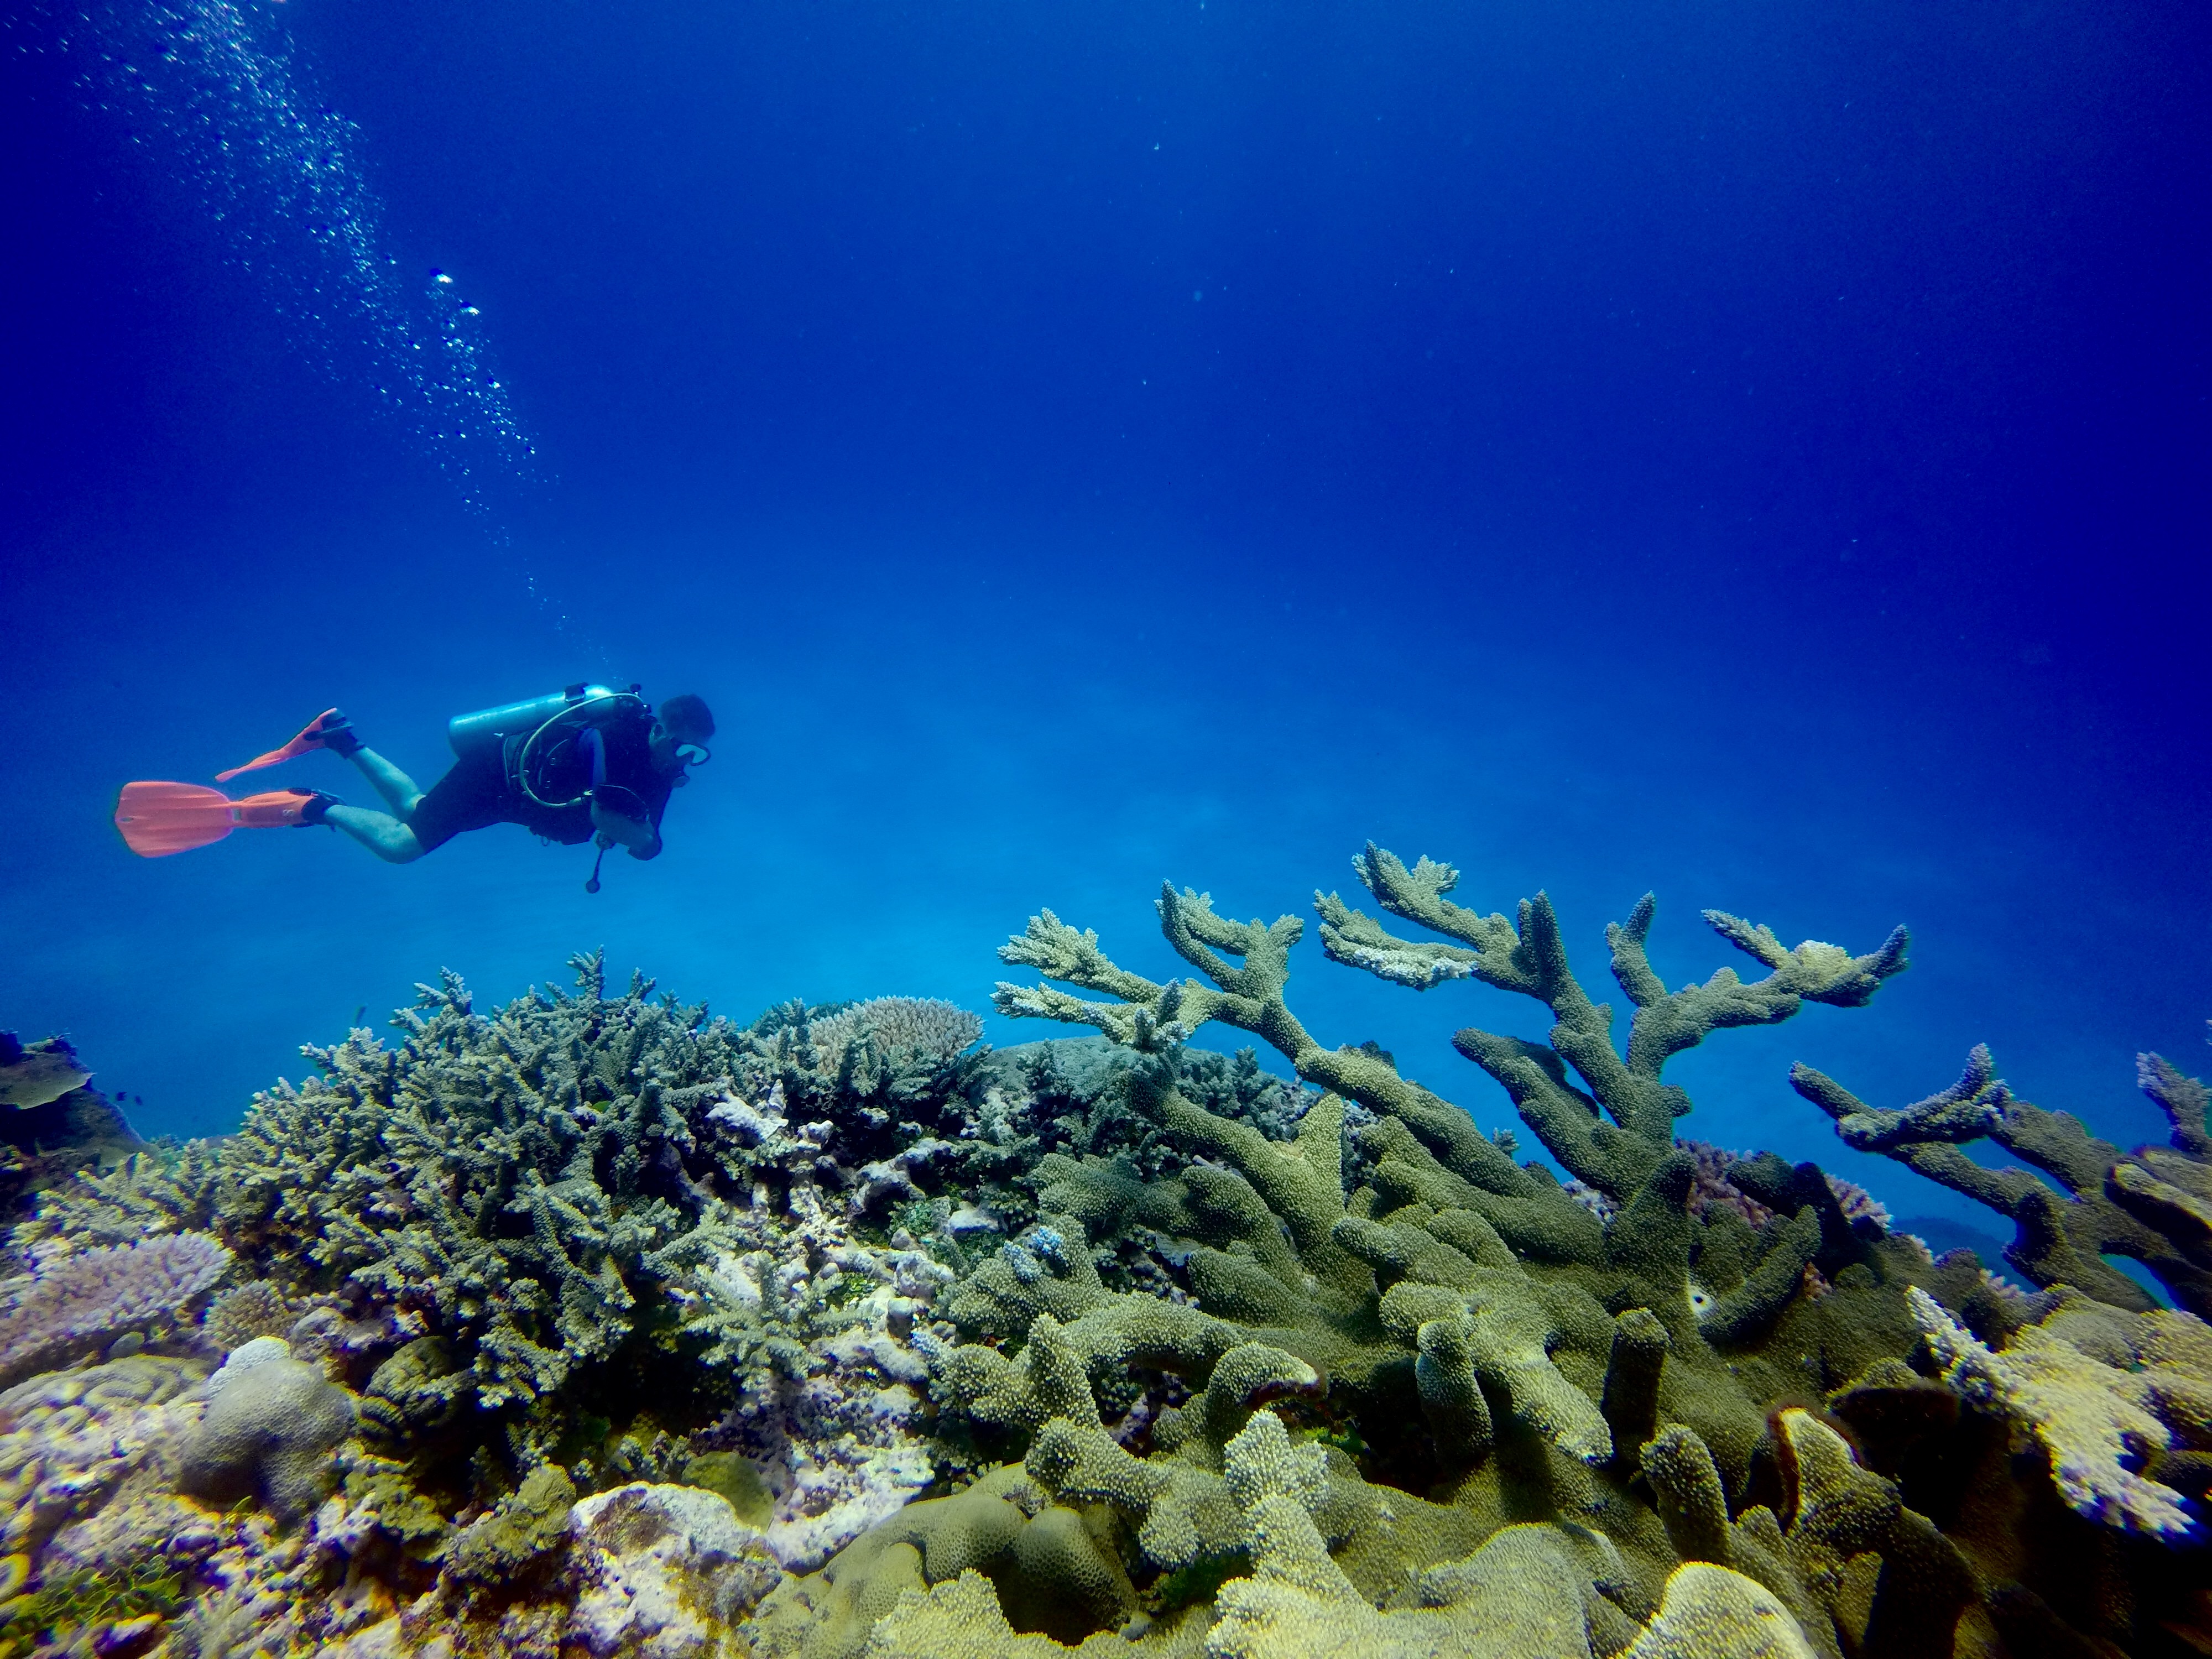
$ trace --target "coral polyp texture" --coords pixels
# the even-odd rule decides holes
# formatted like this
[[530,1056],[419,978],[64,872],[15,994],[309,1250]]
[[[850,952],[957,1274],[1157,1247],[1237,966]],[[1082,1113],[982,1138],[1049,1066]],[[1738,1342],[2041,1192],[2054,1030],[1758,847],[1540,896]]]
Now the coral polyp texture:
[[[252,1103],[237,1133],[88,1164],[39,1192],[0,1299],[17,1382],[0,1395],[0,1654],[732,1659],[1966,1659],[2212,1651],[2203,1502],[2212,1482],[2212,1332],[2200,1321],[2206,1091],[2154,1056],[2142,1075],[2176,1125],[2172,1146],[2126,1154],[2011,1097],[1984,1057],[1943,1096],[1884,1113],[1801,1066],[1794,1079],[1855,1145],[2002,1202],[2033,1294],[1891,1228],[1879,1198],[1813,1165],[1677,1137],[1692,1103],[1665,1067],[1712,1033],[1869,1001],[1906,963],[1902,929],[1862,953],[1705,913],[1752,968],[1670,988],[1650,966],[1651,899],[1607,932],[1611,971],[1633,1011],[1624,1035],[1577,976],[1547,898],[1486,915],[1451,902],[1455,871],[1369,847],[1354,866],[1386,923],[1316,894],[1325,957],[1420,991],[1470,980],[1532,1000],[1547,1020],[1541,1041],[1468,1027],[1453,1036],[1550,1159],[1402,1073],[1385,1050],[1317,1037],[1286,1000],[1302,920],[1233,921],[1192,890],[1164,887],[1158,914],[1189,976],[1155,982],[1047,911],[1001,951],[1040,981],[999,987],[999,1010],[1097,1033],[991,1051],[973,1012],[929,999],[782,1005],[741,1025],[575,962],[579,983],[483,1013],[450,975],[398,1017],[396,1042],[357,1030]],[[2044,1173],[1986,1170],[1957,1150],[1978,1137],[2012,1148]],[[2105,1255],[2136,1255],[2183,1305],[2160,1308]],[[1194,1046],[1209,1024],[1255,1039],[1231,1056]]]

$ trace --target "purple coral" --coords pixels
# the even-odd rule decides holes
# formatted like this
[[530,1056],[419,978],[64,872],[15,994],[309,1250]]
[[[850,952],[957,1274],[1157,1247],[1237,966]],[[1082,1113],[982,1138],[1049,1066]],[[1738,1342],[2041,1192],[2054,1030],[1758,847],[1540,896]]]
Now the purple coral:
[[[1730,1166],[1748,1158],[1697,1139],[1677,1139],[1676,1148],[1691,1152],[1697,1162],[1688,1205],[1692,1212],[1703,1218],[1714,1205],[1737,1212],[1753,1230],[1762,1229],[1772,1217],[1774,1211],[1736,1186],[1728,1176]],[[1823,1178],[1847,1220],[1869,1219],[1886,1233],[1891,1229],[1892,1216],[1887,1206],[1856,1182],[1824,1172]]]
[[231,1254],[214,1238],[197,1231],[165,1235],[35,1263],[30,1275],[0,1283],[0,1365],[12,1366],[51,1347],[94,1338],[174,1312],[214,1285],[231,1264]]
[[1702,1217],[1714,1206],[1735,1212],[1754,1230],[1763,1227],[1774,1213],[1771,1209],[1742,1191],[1728,1179],[1727,1170],[1738,1160],[1738,1155],[1699,1139],[1677,1139],[1676,1148],[1692,1153],[1696,1164],[1688,1204],[1692,1212]]

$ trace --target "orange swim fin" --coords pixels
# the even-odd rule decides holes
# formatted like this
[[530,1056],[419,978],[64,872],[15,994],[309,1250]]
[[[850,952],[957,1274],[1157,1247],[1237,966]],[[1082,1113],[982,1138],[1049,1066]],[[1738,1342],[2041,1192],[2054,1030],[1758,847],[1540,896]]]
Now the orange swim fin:
[[324,798],[307,789],[279,790],[234,800],[213,787],[181,782],[153,781],[128,782],[122,788],[113,820],[131,851],[147,859],[168,856],[219,841],[237,828],[292,827],[308,822],[305,815],[311,803]]
[[262,754],[241,765],[215,775],[218,782],[226,781],[245,772],[276,764],[325,745],[327,731],[325,724],[337,716],[337,727],[341,730],[348,729],[339,709],[333,708],[324,711],[282,747]]

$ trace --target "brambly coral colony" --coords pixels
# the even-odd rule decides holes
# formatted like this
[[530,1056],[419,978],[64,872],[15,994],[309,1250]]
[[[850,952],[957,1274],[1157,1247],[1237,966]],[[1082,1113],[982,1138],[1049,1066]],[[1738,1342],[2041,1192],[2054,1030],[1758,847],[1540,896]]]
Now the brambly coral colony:
[[[1326,956],[1417,990],[1470,978],[1542,1004],[1547,1040],[1456,1033],[1568,1181],[1364,1046],[1324,1047],[1284,1000],[1300,921],[1233,923],[1192,891],[1163,890],[1161,926],[1193,976],[1154,984],[1045,911],[1001,955],[1046,982],[1000,987],[998,1008],[1099,1033],[990,1052],[975,1017],[943,1002],[786,1005],[742,1027],[578,963],[578,987],[480,1013],[452,975],[398,1017],[396,1045],[359,1030],[252,1103],[234,1135],[140,1146],[61,1042],[0,1048],[14,1274],[0,1292],[0,1655],[519,1655],[787,1659],[1482,1655],[1502,1659],[1915,1659],[2212,1654],[2212,1563],[2202,1524],[2212,1451],[2212,1152],[2205,1087],[2147,1055],[2142,1081],[2173,1122],[2172,1145],[2127,1153],[2014,1097],[1978,1049],[1958,1085],[1903,1109],[1875,1109],[1803,1067],[1791,1079],[1841,1134],[2012,1218],[2004,1278],[1963,1250],[1936,1258],[1858,1188],[1770,1154],[1734,1158],[1675,1134],[1690,1103],[1663,1067],[1715,1030],[1788,1019],[1806,1000],[1859,1007],[1906,963],[1902,930],[1865,956],[1705,913],[1761,972],[1668,989],[1646,958],[1650,899],[1607,932],[1613,974],[1634,1008],[1624,1047],[1577,975],[1542,895],[1506,919],[1451,903],[1455,872],[1370,848],[1356,866],[1376,905],[1419,938],[1317,895]],[[1257,1039],[1233,1059],[1185,1045],[1210,1022]],[[1982,1139],[2041,1171],[1992,1169],[1961,1149]],[[2140,1261],[2172,1307],[2109,1262]]]

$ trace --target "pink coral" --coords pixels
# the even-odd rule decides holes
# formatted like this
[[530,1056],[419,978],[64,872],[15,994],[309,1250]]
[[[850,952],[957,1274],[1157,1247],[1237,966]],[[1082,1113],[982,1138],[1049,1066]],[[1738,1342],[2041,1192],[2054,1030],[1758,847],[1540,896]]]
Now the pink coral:
[[209,1235],[185,1231],[38,1261],[29,1275],[0,1283],[0,1366],[14,1368],[52,1349],[131,1328],[175,1312],[216,1283],[231,1263],[230,1252]]

